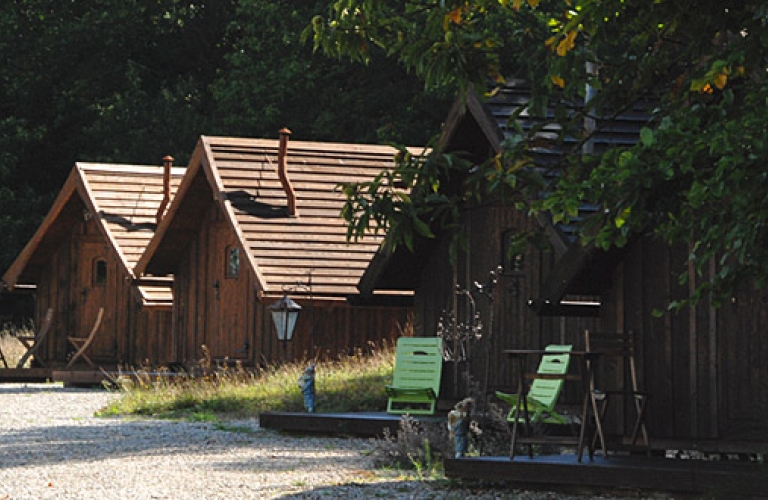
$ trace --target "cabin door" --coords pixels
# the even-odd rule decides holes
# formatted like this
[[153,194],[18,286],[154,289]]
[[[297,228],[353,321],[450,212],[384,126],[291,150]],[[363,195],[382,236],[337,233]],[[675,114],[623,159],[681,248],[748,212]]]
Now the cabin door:
[[205,337],[212,357],[216,360],[248,360],[249,351],[245,321],[249,294],[241,292],[245,281],[242,263],[243,257],[233,238],[233,231],[220,220],[211,229],[211,245],[208,252],[208,273],[207,330]]
[[108,327],[107,320],[111,315],[108,306],[108,291],[117,279],[115,266],[108,260],[108,246],[102,241],[85,241],[81,243],[77,266],[77,306],[75,310],[75,335],[80,336],[85,336],[89,334],[95,322],[100,308],[105,307],[105,314],[95,338],[88,351],[89,356],[95,360],[111,360],[116,356],[117,346],[112,329]]

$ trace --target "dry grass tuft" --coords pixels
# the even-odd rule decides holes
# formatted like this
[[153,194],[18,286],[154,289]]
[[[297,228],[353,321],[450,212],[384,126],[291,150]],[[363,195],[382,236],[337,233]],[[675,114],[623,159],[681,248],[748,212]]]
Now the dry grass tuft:
[[[264,411],[303,411],[303,400],[297,383],[308,361],[279,365],[271,365],[258,372],[249,371],[240,367],[213,366],[208,359],[202,359],[194,373],[203,375],[172,374],[167,370],[137,369],[137,378],[119,377],[113,381],[123,395],[100,413],[104,415],[117,414],[132,414],[214,420],[221,418],[239,418],[253,416]],[[386,407],[385,385],[391,383],[394,350],[387,346],[380,349],[371,347],[367,353],[359,352],[352,356],[345,356],[329,361],[318,361],[316,370],[317,412],[378,411]]]

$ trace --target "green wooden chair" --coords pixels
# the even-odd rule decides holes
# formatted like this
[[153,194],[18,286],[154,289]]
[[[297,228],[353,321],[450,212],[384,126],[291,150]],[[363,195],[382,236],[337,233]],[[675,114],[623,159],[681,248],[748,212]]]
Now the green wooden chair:
[[[560,353],[562,354],[543,355],[537,370],[538,376],[543,374],[544,378],[535,378],[528,391],[527,398],[527,403],[530,421],[532,423],[540,422],[555,424],[569,424],[568,420],[554,410],[556,404],[563,387],[570,363],[570,354]],[[514,422],[516,418],[518,423],[524,423],[523,415],[517,415],[518,395],[505,393],[496,391],[496,396],[501,400],[509,404],[511,408],[507,417],[507,422]],[[545,347],[545,351],[572,351],[572,345],[559,345],[553,344]],[[546,378],[546,376],[563,376],[556,378]]]
[[443,339],[438,337],[400,337],[397,342],[392,384],[385,387],[389,398],[387,412],[394,414],[404,414],[433,415],[440,389],[443,359]]

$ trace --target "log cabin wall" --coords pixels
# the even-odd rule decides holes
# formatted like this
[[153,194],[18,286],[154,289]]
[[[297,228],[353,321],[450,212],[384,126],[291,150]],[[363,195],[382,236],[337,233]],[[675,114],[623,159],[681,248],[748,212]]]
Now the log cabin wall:
[[407,327],[410,317],[410,311],[406,308],[386,307],[350,306],[340,301],[319,301],[293,297],[302,308],[296,326],[292,340],[288,342],[278,341],[269,307],[273,300],[255,303],[257,327],[255,362],[260,365],[282,360],[299,361],[307,361],[313,359],[336,359],[341,356],[354,355],[360,352],[370,352],[387,344],[392,346]]
[[[604,297],[601,316],[606,328],[637,331],[640,379],[644,388],[652,394],[648,409],[647,421],[650,434],[657,438],[731,441],[768,441],[768,422],[765,417],[768,406],[768,365],[764,361],[768,355],[768,338],[764,333],[768,324],[765,292],[755,291],[750,283],[744,283],[742,289],[720,308],[714,308],[706,299],[696,306],[660,316],[654,312],[664,310],[669,301],[688,297],[695,285],[708,279],[715,270],[714,263],[699,276],[685,262],[688,249],[684,246],[672,248],[648,236],[633,246],[619,268],[612,288]],[[689,283],[679,284],[678,275],[688,273]]]
[[[409,329],[410,309],[402,307],[351,306],[341,301],[311,301],[306,298],[296,300],[302,307],[292,342],[292,353],[295,359],[334,359],[339,356],[352,355],[380,347],[385,343],[393,346],[397,339]],[[271,337],[277,337],[273,326],[265,331]]]
[[141,366],[154,367],[165,366],[176,361],[172,342],[173,314],[171,308],[145,308],[137,301],[132,301],[129,331],[133,334],[128,339],[128,355],[126,359],[135,367]]
[[717,324],[702,341],[716,348],[716,358],[698,363],[698,372],[717,377],[716,387],[707,387],[709,393],[719,398],[719,404],[711,404],[710,412],[716,410],[718,415],[718,430],[721,435],[734,440],[758,440],[768,444],[768,362],[768,306],[768,293],[764,290],[756,290],[749,284],[745,283],[742,289],[712,315]]
[[39,329],[48,308],[53,308],[54,312],[51,330],[46,340],[46,344],[37,351],[38,357],[46,364],[65,363],[67,350],[66,332],[69,331],[69,293],[60,293],[60,289],[69,290],[69,267],[71,259],[70,254],[73,247],[67,239],[50,258],[40,274],[40,278],[37,284],[36,299],[35,326]]
[[[105,238],[96,231],[90,220],[82,226],[85,230],[73,239],[73,254],[70,294],[70,335],[87,336],[95,321],[100,307],[104,307],[105,312],[98,331],[88,351],[89,357],[96,363],[101,365],[121,362],[125,353],[120,348],[124,348],[128,330],[128,320],[125,302],[119,302],[123,295],[123,287],[129,286],[124,278],[118,270],[118,262]],[[122,336],[117,335],[118,331],[123,332]]]

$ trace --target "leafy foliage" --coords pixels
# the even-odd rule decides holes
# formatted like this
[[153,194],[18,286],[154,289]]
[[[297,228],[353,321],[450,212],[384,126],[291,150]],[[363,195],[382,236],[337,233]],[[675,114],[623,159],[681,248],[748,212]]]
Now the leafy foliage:
[[[602,248],[625,245],[634,233],[655,233],[671,244],[690,244],[690,260],[699,273],[714,261],[717,271],[709,282],[698,281],[693,303],[706,292],[714,292],[715,302],[748,277],[762,288],[768,283],[768,269],[765,265],[768,215],[766,211],[766,108],[768,89],[766,29],[768,7],[756,0],[736,1],[532,0],[408,1],[341,0],[331,4],[327,18],[314,18],[315,47],[329,54],[368,62],[377,46],[415,72],[429,85],[488,85],[502,81],[501,75],[529,80],[533,98],[526,112],[541,119],[540,125],[513,138],[500,156],[478,167],[456,201],[477,195],[482,199],[502,195],[520,209],[550,212],[557,221],[573,222],[583,202],[602,207],[582,228],[581,238]],[[636,144],[613,148],[604,153],[584,153],[580,147],[590,139],[589,121],[612,118],[638,106],[648,111],[649,119]],[[560,160],[557,177],[535,177],[533,147],[544,140],[538,132],[552,122],[562,132],[545,146],[564,148],[566,138],[577,139],[574,149]],[[419,213],[423,209],[399,207],[385,216],[393,226],[406,212]],[[423,198],[411,198],[412,203],[427,206]]]
[[510,6],[496,0],[480,0],[469,2],[453,0],[441,1],[420,0],[407,2],[367,0],[342,0],[331,3],[329,18],[315,17],[312,26],[316,48],[331,56],[346,56],[353,60],[370,63],[379,48],[417,74],[431,87],[466,88],[468,83],[483,82],[487,78],[503,82],[500,69],[502,58],[513,58],[521,64],[531,60],[522,54],[528,42],[533,42],[543,26],[540,15],[534,11],[519,12],[521,19],[510,17],[508,13]]
[[434,238],[433,227],[448,231],[459,217],[458,208],[461,204],[462,191],[455,188],[456,182],[461,180],[467,168],[467,163],[459,158],[451,155],[420,155],[401,147],[396,157],[397,167],[392,171],[383,171],[372,181],[345,184],[342,189],[348,199],[341,214],[348,224],[348,239],[356,240],[364,236],[369,230],[387,232],[392,251],[401,241],[412,252],[416,238]]
[[147,3],[104,0],[94,4],[79,2],[47,2],[39,0],[13,0],[0,5],[0,51],[4,75],[0,80],[0,100],[3,118],[0,124],[0,174],[4,191],[0,195],[0,229],[6,238],[0,258],[0,269],[10,263],[34,230],[75,161],[108,161],[156,164],[166,153],[191,150],[210,101],[206,88],[206,62],[221,60],[223,19],[231,1],[208,6],[201,2],[160,1]]

